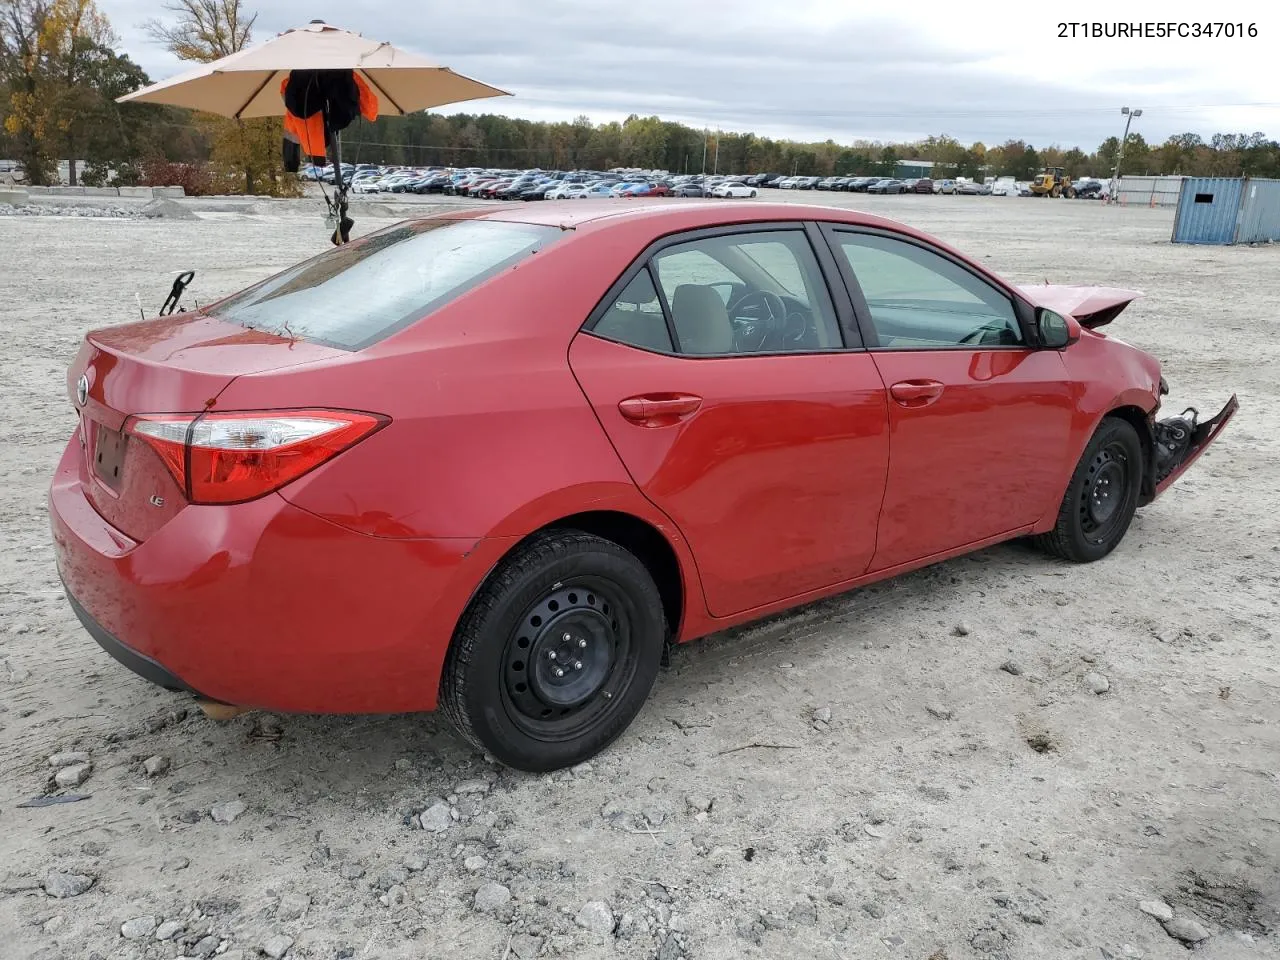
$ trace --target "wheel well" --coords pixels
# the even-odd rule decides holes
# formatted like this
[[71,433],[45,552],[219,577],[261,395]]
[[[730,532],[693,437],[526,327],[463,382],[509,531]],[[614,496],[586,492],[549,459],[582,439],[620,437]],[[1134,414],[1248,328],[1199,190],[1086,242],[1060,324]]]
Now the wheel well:
[[1148,416],[1140,407],[1129,405],[1116,408],[1108,412],[1107,417],[1124,420],[1133,426],[1138,435],[1143,453],[1143,467],[1141,493],[1139,505],[1144,505],[1155,497],[1154,443]]
[[577,529],[614,542],[636,556],[648,569],[660,593],[670,634],[674,637],[679,631],[685,600],[679,561],[674,550],[663,534],[650,524],[629,514],[611,511],[593,511],[568,516],[547,525],[534,533],[541,533],[551,529]]

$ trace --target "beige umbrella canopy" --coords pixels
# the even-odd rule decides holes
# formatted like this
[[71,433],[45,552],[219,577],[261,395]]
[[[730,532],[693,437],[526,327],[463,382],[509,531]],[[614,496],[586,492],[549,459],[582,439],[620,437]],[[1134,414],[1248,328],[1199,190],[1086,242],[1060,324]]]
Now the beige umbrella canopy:
[[374,41],[318,20],[303,27],[289,30],[260,45],[249,48],[119,98],[119,102],[136,101],[184,107],[236,118],[283,116],[285,108],[279,87],[291,70],[352,69],[361,75],[378,97],[380,115],[403,115],[454,102],[510,95],[507,91],[476,81],[386,43]]

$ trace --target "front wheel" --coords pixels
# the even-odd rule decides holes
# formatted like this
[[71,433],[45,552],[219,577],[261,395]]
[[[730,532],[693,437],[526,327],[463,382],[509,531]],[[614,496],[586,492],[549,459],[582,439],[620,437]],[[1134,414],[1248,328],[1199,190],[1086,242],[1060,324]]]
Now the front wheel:
[[616,543],[579,531],[561,530],[538,537],[502,563],[477,594],[458,626],[444,666],[439,705],[464,739],[511,767],[532,772],[545,772],[577,764],[595,755],[619,736],[639,712],[657,676],[667,630],[660,595],[645,565]]
[[1113,417],[1104,419],[1085,450],[1070,480],[1053,530],[1035,538],[1036,544],[1050,554],[1076,562],[1091,562],[1105,557],[1120,543],[1128,529],[1136,511],[1143,475],[1143,453],[1137,432],[1129,422]]

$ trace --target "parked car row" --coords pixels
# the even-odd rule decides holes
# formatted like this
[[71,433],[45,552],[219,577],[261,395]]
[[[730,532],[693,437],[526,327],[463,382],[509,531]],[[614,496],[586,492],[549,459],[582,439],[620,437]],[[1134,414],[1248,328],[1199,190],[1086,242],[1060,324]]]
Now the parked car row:
[[[757,188],[744,182],[748,178],[710,175],[670,175],[657,171],[557,171],[478,168],[452,169],[437,167],[420,168],[386,167],[370,164],[343,165],[343,175],[354,194],[402,193],[428,194],[437,193],[483,199],[535,201],[541,200],[639,197],[696,197],[753,198],[759,194]],[[332,184],[335,180],[332,168],[307,167],[300,173],[304,178]]]
[[[355,194],[403,193],[439,193],[483,199],[538,201],[543,200],[636,197],[689,197],[754,198],[762,188],[884,194],[914,194],[1032,196],[1029,184],[1010,177],[999,177],[980,184],[968,178],[897,178],[874,176],[788,177],[770,173],[746,175],[671,174],[661,171],[615,169],[610,171],[545,171],[540,169],[446,168],[436,166],[419,168],[343,163],[343,176]],[[1087,177],[1074,183],[1075,195],[1084,199],[1106,199],[1108,186],[1102,181]],[[334,184],[334,168],[307,166],[299,174],[304,178]]]

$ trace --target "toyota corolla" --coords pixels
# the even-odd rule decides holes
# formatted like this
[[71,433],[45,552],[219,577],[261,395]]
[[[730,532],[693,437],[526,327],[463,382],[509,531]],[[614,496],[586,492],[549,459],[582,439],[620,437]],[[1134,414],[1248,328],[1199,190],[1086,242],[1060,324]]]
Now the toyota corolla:
[[1005,540],[1028,537],[1062,559],[1096,562],[1121,543],[1135,511],[1161,495],[1207,448],[1237,408],[1234,396],[1215,417],[1158,415],[1166,388],[1157,359],[1101,331],[1139,294],[1101,287],[1015,286],[942,243],[892,220],[805,205],[611,202],[454,214],[392,226],[312,259],[206,308],[88,333],[67,377],[79,422],[50,487],[57,564],[74,611],[100,646],[143,677],[217,705],[326,713],[444,711],[467,740],[517,768],[546,771],[582,761],[615,740],[642,708],[667,646]]

